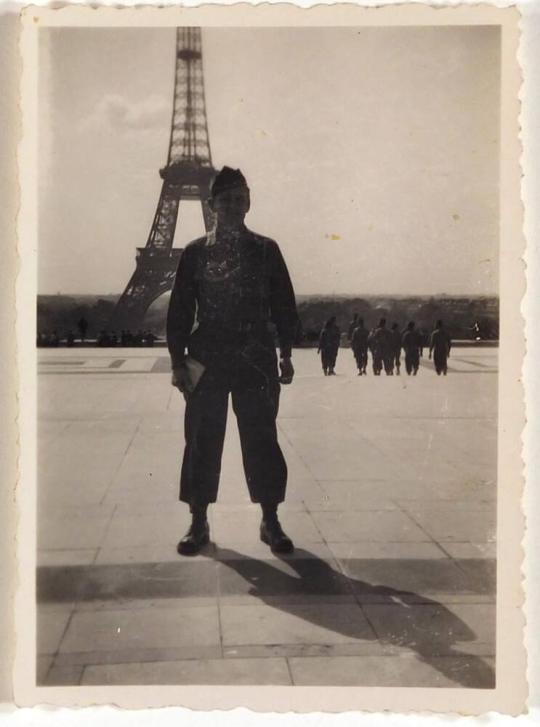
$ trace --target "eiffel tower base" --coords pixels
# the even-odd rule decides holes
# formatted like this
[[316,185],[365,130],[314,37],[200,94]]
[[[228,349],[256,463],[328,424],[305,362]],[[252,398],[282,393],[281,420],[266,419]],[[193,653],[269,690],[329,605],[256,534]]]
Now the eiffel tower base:
[[144,319],[148,309],[154,301],[172,288],[177,267],[182,251],[181,249],[172,249],[168,251],[152,251],[145,248],[138,248],[135,270],[124,293],[119,300],[112,315],[108,325],[109,330],[119,331],[126,330],[135,331],[144,328]]

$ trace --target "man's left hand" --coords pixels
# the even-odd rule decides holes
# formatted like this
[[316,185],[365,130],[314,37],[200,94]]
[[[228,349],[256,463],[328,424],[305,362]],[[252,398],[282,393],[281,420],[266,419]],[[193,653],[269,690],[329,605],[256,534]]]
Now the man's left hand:
[[281,375],[279,380],[281,384],[291,384],[294,376],[294,368],[292,362],[290,358],[282,358],[280,361],[280,367]]

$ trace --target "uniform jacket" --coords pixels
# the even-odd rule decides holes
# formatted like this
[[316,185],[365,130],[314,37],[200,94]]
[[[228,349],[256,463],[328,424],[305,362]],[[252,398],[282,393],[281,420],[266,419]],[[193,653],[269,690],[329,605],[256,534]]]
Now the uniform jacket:
[[237,236],[217,237],[214,232],[197,239],[187,245],[181,256],[171,296],[167,319],[167,339],[173,367],[181,364],[191,338],[197,337],[197,352],[201,360],[225,350],[247,332],[252,331],[254,337],[262,337],[266,345],[273,345],[268,323],[275,325],[282,356],[290,355],[298,323],[294,292],[286,266],[277,243],[271,239],[257,234],[243,227]]
[[324,327],[321,332],[319,340],[319,350],[336,351],[339,349],[341,334],[339,327],[335,324],[328,327]]
[[371,350],[375,355],[379,355],[384,357],[392,354],[393,350],[393,337],[391,332],[387,329],[383,327],[378,327],[373,329],[369,336],[368,342]]
[[407,330],[402,334],[402,346],[405,351],[413,351],[418,350],[422,348],[422,339],[421,335],[418,331],[414,330]]
[[430,340],[430,350],[434,350],[438,353],[441,353],[446,355],[450,352],[451,344],[451,339],[449,335],[446,330],[441,328],[437,328],[432,332]]
[[357,326],[354,330],[352,334],[351,345],[354,350],[360,350],[367,349],[368,343],[369,331],[365,327]]

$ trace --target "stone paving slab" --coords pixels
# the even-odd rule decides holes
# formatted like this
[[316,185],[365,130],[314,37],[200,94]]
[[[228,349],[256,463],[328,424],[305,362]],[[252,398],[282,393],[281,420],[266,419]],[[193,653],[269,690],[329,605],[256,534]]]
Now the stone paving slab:
[[496,556],[496,542],[481,543],[475,542],[444,542],[444,549],[451,557],[462,560],[473,559],[489,559],[494,563]]
[[489,656],[494,656],[495,618],[495,610],[492,604],[453,604],[451,610],[439,603],[411,604],[404,608],[401,604],[368,604],[363,607],[365,614],[380,640],[424,654],[437,656],[448,655],[467,649],[468,653],[478,653]]
[[234,541],[227,545],[221,544],[215,544],[215,553],[214,558],[219,561],[225,561],[229,563],[238,559],[247,560],[263,561],[273,564],[277,562],[288,562],[300,559],[316,559],[328,562],[335,560],[334,552],[330,545],[320,542],[311,542],[303,548],[297,547],[292,554],[286,554],[286,558],[270,551],[267,545],[261,542],[254,542],[250,539],[239,542]]
[[392,560],[398,563],[403,560],[405,562],[418,559],[425,560],[447,558],[447,556],[435,542],[382,542],[378,541],[368,542],[337,542],[329,541],[328,547],[338,561],[343,562],[354,560],[365,560],[369,561]]
[[311,514],[325,541],[340,542],[371,542],[375,541],[386,542],[415,542],[430,541],[431,537],[421,528],[404,512],[383,510],[372,512],[367,516],[352,511],[330,512],[315,512]]
[[397,592],[431,597],[431,594],[443,595],[476,593],[478,589],[476,583],[462,571],[457,563],[449,559],[425,559],[415,558],[411,560],[401,559],[339,559],[345,572],[349,577],[352,590],[359,595],[369,595],[379,586],[393,589]]
[[61,667],[118,664],[136,664],[151,663],[159,661],[200,660],[222,658],[222,647],[218,644],[211,644],[207,645],[199,644],[197,645],[184,645],[180,647],[138,648],[133,645],[125,649],[86,650],[79,652],[60,652],[54,658],[53,666]]
[[287,663],[284,658],[246,658],[231,660],[216,659],[184,660],[135,664],[117,664],[101,666],[86,666],[81,681],[81,685],[95,685],[106,684],[110,685],[151,684],[155,685],[188,684],[243,685],[291,685],[291,679]]
[[329,644],[353,642],[365,642],[376,638],[370,625],[356,604],[333,604],[318,603],[310,605],[283,604],[278,607],[273,607],[266,605],[222,605],[221,616],[224,647],[244,645],[303,644]]
[[[256,542],[260,541],[259,531],[261,519],[260,509],[252,508],[248,511],[225,512],[217,510],[214,513],[213,537],[218,543],[226,546],[230,543],[241,541]],[[280,519],[285,530],[295,534],[296,541],[304,543],[321,543],[323,538],[312,516],[306,512],[284,511]]]
[[70,512],[68,516],[59,513],[49,517],[40,519],[38,531],[38,542],[40,549],[48,550],[55,549],[79,549],[96,548],[103,542],[109,525],[111,521],[112,513],[105,511],[102,515],[88,516],[83,509],[78,509],[75,513]]
[[372,655],[352,656],[336,656],[292,658],[289,661],[294,684],[301,686],[368,686],[376,687],[382,684],[388,687],[445,687],[466,686],[476,688],[494,688],[494,659],[471,659],[456,657],[435,657],[425,660],[415,655],[408,655],[376,656]]
[[44,686],[71,686],[80,684],[84,667],[83,665],[78,665],[60,666],[56,664],[52,664],[41,681]]
[[[442,543],[446,541],[469,542],[489,542],[495,540],[495,513],[490,509],[483,508],[473,509],[469,506],[461,508],[456,512],[454,508],[420,505],[415,505],[407,508],[409,514],[419,525],[428,534],[435,540]],[[451,510],[454,510],[454,517],[449,517]]]
[[[188,524],[189,516],[175,504],[167,513],[151,513],[143,515],[122,514],[116,511],[112,517],[109,530],[106,535],[101,541],[103,551],[131,546],[152,546],[158,544],[174,544]],[[160,527],[155,527],[158,522]]]
[[[85,601],[78,601],[72,608],[78,612],[88,611],[95,612],[100,611],[119,610],[166,609],[179,610],[184,608],[211,607],[215,606],[217,601],[215,591],[210,594],[204,595],[198,595],[182,596],[178,598],[174,596],[160,596],[142,597],[118,596],[113,599],[107,598],[95,598]],[[46,604],[48,606],[53,604]]]
[[193,649],[202,646],[219,645],[218,606],[199,607],[194,608],[168,609],[159,608],[130,610],[124,609],[116,610],[76,612],[71,619],[65,635],[60,644],[59,654],[88,651],[107,651],[118,653],[128,648],[133,649],[189,648]]
[[231,660],[239,658],[260,658],[283,657],[289,660],[293,658],[301,659],[309,657],[359,656],[373,655],[377,656],[390,655],[396,655],[398,650],[393,647],[384,645],[375,639],[363,639],[357,641],[334,643],[304,643],[241,645],[228,646],[224,645],[223,652],[225,660]]
[[99,548],[87,549],[72,549],[42,549],[38,551],[37,558],[37,563],[38,567],[58,567],[76,565],[90,565],[97,559]]
[[37,684],[44,684],[47,678],[47,676],[53,664],[54,659],[54,655],[50,654],[38,654],[36,661],[36,680]]
[[66,608],[53,610],[45,609],[38,611],[37,632],[37,645],[38,653],[44,655],[54,654],[57,650],[60,643],[64,635],[72,614],[72,606],[64,607]]
[[170,598],[185,598],[216,595],[218,569],[215,563],[208,560],[198,562],[190,559],[186,562],[180,562],[175,562],[108,564],[95,564],[91,566],[67,566],[51,568],[39,568],[37,574],[37,590],[38,600],[44,603],[59,602],[89,602],[95,600],[106,600],[113,602],[119,599]]
[[239,438],[233,415],[229,412],[219,502],[209,510],[212,542],[195,559],[178,558],[175,545],[190,521],[187,508],[177,500],[183,433],[183,399],[171,386],[164,351],[40,350],[39,408],[38,679],[41,684],[172,683],[492,687],[494,678],[497,388],[496,349],[461,349],[451,364],[454,375],[438,378],[425,360],[418,377],[357,377],[351,351],[340,351],[336,377],[323,377],[315,351],[295,351],[296,378],[292,387],[283,387],[278,428],[289,471],[290,487],[281,520],[298,545],[293,557],[273,555],[258,537],[260,509],[250,502],[242,471]]

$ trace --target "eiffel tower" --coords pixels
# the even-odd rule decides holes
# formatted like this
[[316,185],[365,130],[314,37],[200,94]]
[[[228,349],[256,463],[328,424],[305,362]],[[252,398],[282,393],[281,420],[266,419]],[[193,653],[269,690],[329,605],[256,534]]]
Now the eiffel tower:
[[216,173],[212,165],[206,112],[202,56],[201,29],[194,27],[177,28],[173,110],[167,162],[160,172],[163,184],[152,226],[145,247],[137,248],[135,270],[113,312],[108,327],[112,330],[141,328],[145,314],[152,302],[172,288],[177,267],[182,252],[181,248],[173,248],[173,244],[181,200],[200,200],[206,232],[213,226],[213,215],[207,204],[211,182]]

